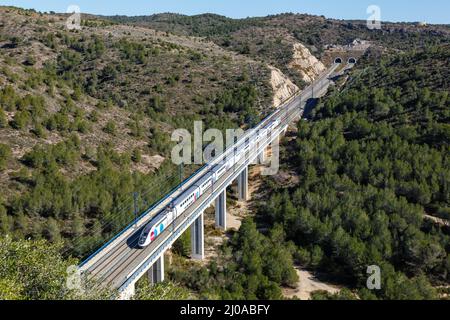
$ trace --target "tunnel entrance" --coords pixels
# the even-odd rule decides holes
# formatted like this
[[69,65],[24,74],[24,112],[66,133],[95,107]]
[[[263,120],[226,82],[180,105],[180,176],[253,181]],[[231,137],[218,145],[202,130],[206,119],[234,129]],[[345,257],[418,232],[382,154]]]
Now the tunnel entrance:
[[356,59],[354,58],[349,58],[348,63],[351,64],[356,64]]
[[335,63],[337,64],[341,64],[342,62],[342,58],[339,57],[335,59]]

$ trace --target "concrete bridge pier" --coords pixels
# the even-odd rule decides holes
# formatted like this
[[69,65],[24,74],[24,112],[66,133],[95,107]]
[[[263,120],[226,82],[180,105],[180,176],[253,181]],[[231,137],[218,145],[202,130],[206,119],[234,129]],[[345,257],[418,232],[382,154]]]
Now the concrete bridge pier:
[[266,160],[267,160],[266,155],[267,150],[265,147],[262,152],[261,150],[261,152],[258,157],[260,165],[261,164],[265,164]]
[[239,200],[242,201],[247,201],[248,199],[248,166],[247,166],[238,177],[238,182]]
[[192,223],[191,228],[191,235],[192,253],[191,255],[192,259],[201,260],[205,259],[204,258],[204,213],[203,213]]
[[226,189],[216,198],[215,203],[215,213],[216,227],[220,228],[221,229],[226,230],[227,226],[226,207]]
[[150,268],[148,271],[148,275],[149,283],[152,284],[156,284],[164,281],[164,254],[162,254],[154,263]]

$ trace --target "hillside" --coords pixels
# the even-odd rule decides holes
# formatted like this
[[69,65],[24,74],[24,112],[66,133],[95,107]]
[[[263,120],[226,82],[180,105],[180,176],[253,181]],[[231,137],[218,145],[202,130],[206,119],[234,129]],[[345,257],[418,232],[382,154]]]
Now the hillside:
[[[132,219],[132,192],[137,191],[140,195],[140,210],[152,203],[179,181],[178,170],[167,159],[171,149],[170,134],[174,129],[185,128],[192,132],[194,120],[203,120],[206,126],[220,129],[251,126],[272,109],[271,72],[267,64],[225,50],[203,39],[172,35],[144,28],[113,24],[96,18],[84,20],[83,31],[68,31],[65,27],[66,15],[43,14],[28,10],[0,7],[1,30],[0,37],[0,186],[1,190],[0,221],[2,233],[12,233],[19,237],[44,237],[53,241],[64,238],[69,240],[68,249],[76,239],[84,238],[83,245],[75,248],[77,252],[87,253]],[[160,185],[159,191],[149,187],[152,182]],[[195,168],[186,168],[185,175]]]
[[366,21],[356,21],[328,19],[322,16],[289,13],[269,16],[243,19],[233,19],[213,14],[206,14],[191,16],[166,13],[149,16],[133,17],[118,16],[105,18],[115,21],[147,27],[176,34],[203,37],[226,49],[260,60],[269,61],[271,65],[275,66],[291,77],[298,86],[302,87],[305,82],[300,70],[292,67],[291,61],[296,52],[296,47],[298,43],[305,45],[318,59],[326,56],[330,45],[348,45],[358,38],[373,43],[374,49],[393,52],[413,48],[420,48],[425,45],[445,43],[450,40],[450,27],[437,25],[421,26],[411,23],[394,23],[384,22],[381,30],[369,30],[366,25]]
[[[64,238],[67,253],[84,256],[134,219],[133,192],[138,194],[138,211],[145,209],[195,170],[195,166],[176,168],[169,159],[172,143],[169,138],[174,129],[184,128],[192,132],[194,120],[203,120],[205,128],[247,128],[256,124],[281,102],[299,89],[281,70],[270,65],[271,59],[256,59],[216,44],[209,39],[191,34],[175,34],[138,25],[129,25],[90,15],[83,15],[82,30],[69,31],[66,27],[67,14],[43,13],[10,7],[0,7],[1,32],[0,37],[0,186],[2,195],[0,199],[0,224],[2,232],[19,237],[45,238],[54,242]],[[298,54],[289,57],[306,81],[312,81],[325,67],[302,44],[298,44]]]
[[314,46],[317,50],[322,51],[324,45],[331,44],[339,44],[344,45],[352,42],[356,37],[370,41],[377,41],[387,47],[391,46],[397,49],[406,49],[412,46],[418,46],[428,43],[444,43],[449,34],[448,26],[431,25],[418,27],[415,23],[397,23],[383,22],[382,30],[368,30],[365,21],[328,19],[322,16],[288,13],[276,15],[243,19],[233,19],[213,14],[206,14],[191,16],[165,13],[147,16],[127,17],[123,16],[105,17],[111,20],[126,23],[149,26],[157,30],[161,30],[177,34],[207,37],[225,46],[236,48],[240,45],[260,43],[259,50],[251,51],[260,54],[267,50],[261,50],[261,48],[268,48],[268,42],[260,40],[272,39],[289,40],[295,39],[310,46]]

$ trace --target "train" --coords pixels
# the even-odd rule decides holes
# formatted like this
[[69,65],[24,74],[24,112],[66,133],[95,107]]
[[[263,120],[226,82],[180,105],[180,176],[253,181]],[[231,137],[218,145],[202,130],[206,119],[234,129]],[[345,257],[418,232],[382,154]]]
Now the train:
[[244,156],[249,152],[252,147],[256,146],[259,141],[267,135],[280,124],[280,119],[272,120],[263,128],[264,130],[253,132],[245,143],[241,143],[238,147],[234,147],[234,152],[226,157],[218,164],[214,166],[204,175],[178,197],[174,200],[160,213],[147,224],[142,230],[138,242],[138,246],[142,248],[146,247],[152,243],[162,232],[191,206],[210,188],[233,166],[241,161]]

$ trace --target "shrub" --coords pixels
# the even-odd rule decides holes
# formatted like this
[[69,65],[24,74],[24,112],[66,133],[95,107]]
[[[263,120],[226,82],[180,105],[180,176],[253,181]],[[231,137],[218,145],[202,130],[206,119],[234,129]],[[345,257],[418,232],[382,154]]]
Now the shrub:
[[134,150],[132,156],[132,161],[137,163],[141,162],[142,158],[142,156],[141,151],[137,148],[135,149]]
[[7,120],[6,115],[3,109],[0,106],[0,128],[4,128],[6,127],[8,123]]
[[46,134],[45,130],[41,123],[36,123],[35,127],[33,131],[33,132],[36,136],[41,138],[45,138]]
[[28,124],[30,120],[30,115],[28,111],[18,111],[14,116],[13,120],[11,124],[13,128],[20,130],[25,128]]
[[9,146],[4,144],[0,144],[0,170],[2,170],[6,168],[8,162],[11,157],[12,153],[10,148]]
[[105,132],[109,134],[114,135],[116,134],[116,125],[111,119],[110,122],[109,120],[103,130]]
[[30,55],[25,59],[24,64],[28,66],[34,66],[36,63],[36,58],[33,56]]

